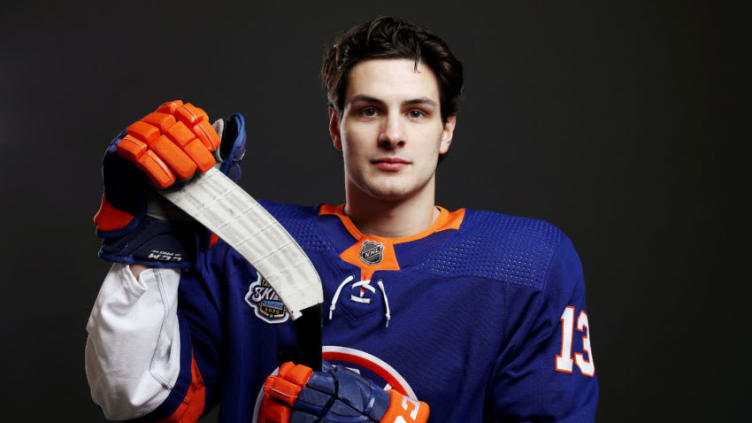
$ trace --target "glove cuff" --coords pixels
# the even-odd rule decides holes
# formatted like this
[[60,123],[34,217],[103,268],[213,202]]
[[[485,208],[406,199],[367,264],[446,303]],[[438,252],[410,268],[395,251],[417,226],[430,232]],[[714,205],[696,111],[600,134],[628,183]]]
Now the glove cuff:
[[119,237],[131,231],[138,223],[139,219],[134,215],[119,209],[115,207],[107,201],[106,195],[103,194],[100,207],[94,218],[94,222],[97,228],[97,236],[101,238],[108,238]]
[[155,267],[168,267],[190,269],[191,265],[195,260],[200,243],[198,232],[199,229],[190,223],[174,224],[147,216],[143,216],[138,222],[136,227],[121,237],[113,238],[105,238],[99,251],[99,257],[107,261],[132,264],[140,264]]

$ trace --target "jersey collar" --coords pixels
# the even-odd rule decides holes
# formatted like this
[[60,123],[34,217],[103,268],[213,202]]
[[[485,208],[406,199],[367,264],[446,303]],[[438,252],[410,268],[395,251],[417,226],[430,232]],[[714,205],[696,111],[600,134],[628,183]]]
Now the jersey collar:
[[[390,238],[364,234],[359,230],[349,217],[344,214],[344,204],[337,205],[323,204],[319,210],[319,216],[330,215],[336,216],[353,239],[349,245],[337,247],[340,258],[345,261],[361,269],[361,280],[369,280],[375,271],[384,270],[398,270],[418,258],[413,250],[421,250],[429,245],[420,245],[422,240],[428,241],[432,235],[449,230],[458,230],[462,224],[465,214],[465,209],[461,209],[451,212],[440,206],[436,206],[440,213],[438,217],[429,228],[419,233],[404,237]],[[368,263],[363,255],[366,248],[379,248],[381,256],[377,263]],[[395,250],[396,245],[400,253],[400,258]]]
[[367,235],[362,233],[356,226],[349,217],[344,214],[344,203],[337,206],[327,204],[323,204],[320,208],[319,215],[334,215],[338,217],[351,236],[357,240],[365,238],[383,242],[388,242],[394,245],[419,240],[427,237],[437,232],[453,229],[459,229],[464,218],[465,212],[464,208],[451,212],[440,206],[435,206],[440,212],[438,217],[429,228],[419,233],[404,237],[394,238],[382,237],[375,235]]

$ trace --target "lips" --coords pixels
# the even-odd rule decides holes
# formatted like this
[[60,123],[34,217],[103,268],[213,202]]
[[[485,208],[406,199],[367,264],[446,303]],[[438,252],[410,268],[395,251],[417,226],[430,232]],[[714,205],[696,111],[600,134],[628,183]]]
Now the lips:
[[400,158],[392,157],[385,157],[377,159],[371,161],[377,168],[388,171],[397,171],[410,164],[411,162]]

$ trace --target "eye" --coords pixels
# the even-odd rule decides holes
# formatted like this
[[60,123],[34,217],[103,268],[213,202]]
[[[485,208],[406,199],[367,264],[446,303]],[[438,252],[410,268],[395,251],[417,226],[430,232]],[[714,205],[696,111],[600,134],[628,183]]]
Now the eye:
[[408,116],[413,119],[420,119],[426,117],[427,115],[423,110],[417,109],[412,109],[408,111]]
[[365,107],[361,109],[360,110],[360,115],[366,117],[373,117],[377,115],[378,111],[375,107],[369,106],[370,107]]

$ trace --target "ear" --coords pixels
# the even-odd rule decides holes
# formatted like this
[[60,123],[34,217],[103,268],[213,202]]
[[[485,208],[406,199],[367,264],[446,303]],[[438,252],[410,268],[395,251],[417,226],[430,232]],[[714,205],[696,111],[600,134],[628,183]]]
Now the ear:
[[447,121],[444,125],[439,152],[440,154],[444,154],[448,152],[450,146],[453,138],[453,134],[456,124],[456,115],[452,115],[447,117]]
[[342,145],[339,127],[339,116],[337,112],[333,107],[328,107],[329,121],[329,129],[330,137],[332,141],[334,148],[339,151],[342,151]]

